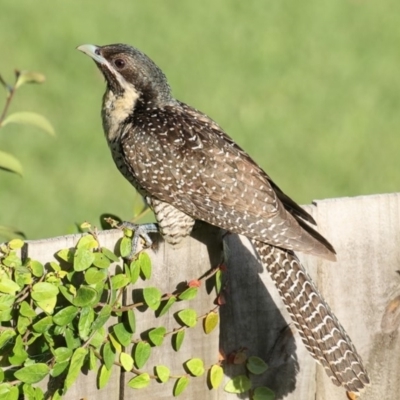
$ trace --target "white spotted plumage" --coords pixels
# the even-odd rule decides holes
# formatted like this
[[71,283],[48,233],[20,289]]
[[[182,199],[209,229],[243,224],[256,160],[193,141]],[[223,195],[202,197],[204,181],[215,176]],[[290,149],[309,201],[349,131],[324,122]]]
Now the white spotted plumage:
[[[137,49],[126,45],[117,44],[100,47],[85,45],[78,48],[94,59],[106,78],[107,84],[103,114],[103,124],[114,160],[119,170],[145,197],[155,213],[161,233],[168,242],[175,245],[191,232],[195,220],[201,220],[231,232],[242,234],[249,237],[273,280],[309,352],[324,368],[334,383],[356,393],[370,383],[361,359],[347,334],[322,297],[294,253],[299,251],[334,260],[336,252],[326,239],[307,224],[316,224],[311,216],[280,190],[264,171],[210,118],[193,108],[174,99],[164,74],[150,59]],[[127,107],[131,107],[130,113],[126,113]]]

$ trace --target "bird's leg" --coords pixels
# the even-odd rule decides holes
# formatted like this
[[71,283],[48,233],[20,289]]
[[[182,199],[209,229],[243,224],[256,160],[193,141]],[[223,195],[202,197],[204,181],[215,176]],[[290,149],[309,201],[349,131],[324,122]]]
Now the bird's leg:
[[128,255],[127,259],[132,260],[135,254],[136,254],[140,238],[144,239],[144,247],[151,247],[153,243],[148,233],[155,233],[159,232],[158,225],[153,223],[143,224],[137,224],[125,221],[123,221],[116,226],[120,229],[130,229],[133,233],[131,250],[129,255]]
[[131,250],[129,254],[126,258],[131,261],[137,252],[140,237],[144,240],[144,247],[148,248],[152,246],[153,242],[148,233],[158,233],[159,229],[158,224],[153,223],[141,224],[137,224],[130,222],[126,221],[118,222],[110,218],[104,219],[113,227],[120,229],[128,229],[133,232]]

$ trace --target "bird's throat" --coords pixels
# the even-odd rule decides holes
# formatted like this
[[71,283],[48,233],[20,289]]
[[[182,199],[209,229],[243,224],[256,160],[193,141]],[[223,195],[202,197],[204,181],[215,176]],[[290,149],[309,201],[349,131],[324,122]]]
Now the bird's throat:
[[135,106],[140,95],[132,85],[126,84],[122,93],[115,94],[113,91],[108,89],[104,95],[102,112],[103,126],[106,137],[109,142],[115,140],[121,133],[121,127],[125,125],[124,123],[134,112]]

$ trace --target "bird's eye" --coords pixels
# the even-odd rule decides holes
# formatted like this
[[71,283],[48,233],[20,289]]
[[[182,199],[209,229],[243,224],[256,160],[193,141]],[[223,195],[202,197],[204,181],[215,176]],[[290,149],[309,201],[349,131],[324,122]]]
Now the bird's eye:
[[124,68],[126,64],[124,60],[120,58],[118,58],[113,61],[114,66],[118,69],[122,69]]

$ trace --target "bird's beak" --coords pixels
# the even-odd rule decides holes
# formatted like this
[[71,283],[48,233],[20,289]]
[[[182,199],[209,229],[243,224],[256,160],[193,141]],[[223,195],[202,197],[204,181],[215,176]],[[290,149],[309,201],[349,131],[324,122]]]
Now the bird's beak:
[[78,47],[77,48],[77,49],[90,57],[97,63],[101,65],[107,65],[108,61],[100,54],[100,47],[90,44],[85,44]]

